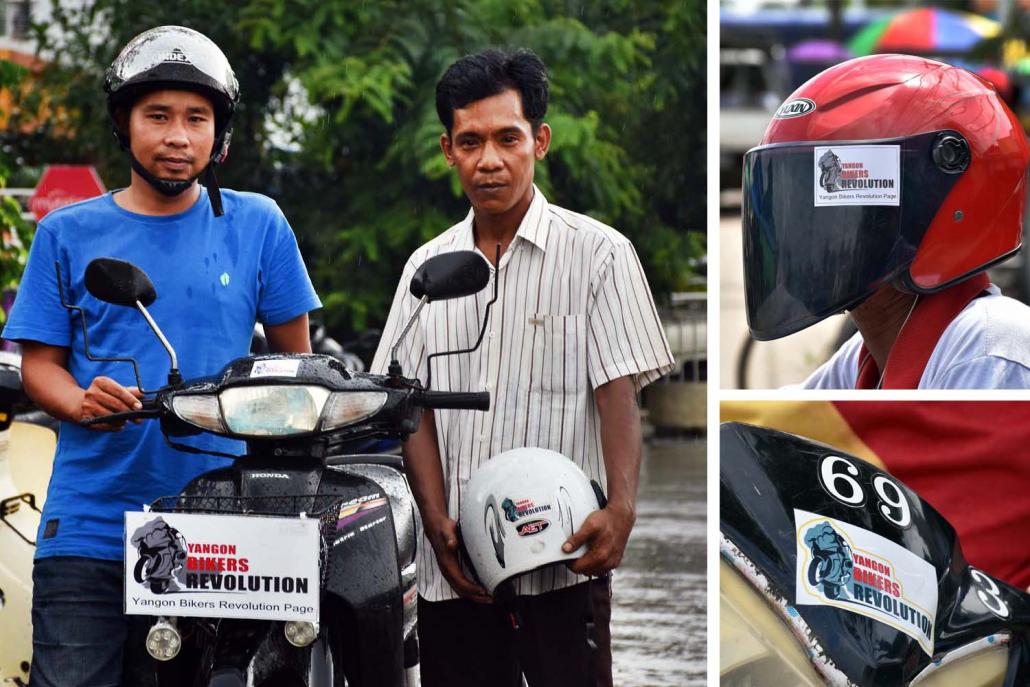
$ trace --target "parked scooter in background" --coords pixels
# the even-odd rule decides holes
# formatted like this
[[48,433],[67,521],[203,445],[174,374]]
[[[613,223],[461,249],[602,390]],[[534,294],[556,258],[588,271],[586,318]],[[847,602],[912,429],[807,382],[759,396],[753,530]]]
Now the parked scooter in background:
[[35,541],[56,445],[55,422],[39,410],[27,410],[28,404],[22,390],[20,375],[20,354],[9,351],[0,351],[0,684],[21,687],[27,684],[32,651],[31,634],[32,567],[35,550]]

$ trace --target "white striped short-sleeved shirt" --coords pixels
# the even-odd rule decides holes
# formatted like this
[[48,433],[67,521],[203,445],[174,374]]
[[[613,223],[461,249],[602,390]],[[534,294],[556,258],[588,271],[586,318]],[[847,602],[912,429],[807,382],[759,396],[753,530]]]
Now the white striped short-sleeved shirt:
[[[435,391],[490,391],[490,411],[436,410],[435,415],[449,516],[456,520],[462,504],[462,489],[476,468],[500,452],[519,447],[540,447],[558,451],[576,462],[588,476],[606,486],[599,420],[593,389],[614,379],[631,375],[638,390],[672,369],[673,361],[647,282],[632,244],[618,232],[590,218],[548,204],[539,189],[498,267],[499,297],[491,310],[482,344],[475,352],[434,359],[431,383]],[[494,293],[492,284],[474,296],[427,304],[397,354],[405,375],[425,380],[429,353],[472,348],[479,335],[485,307]],[[472,211],[464,220],[418,249],[406,263],[371,370],[385,374],[392,345],[418,302],[409,292],[410,277],[425,260],[440,253],[475,249]],[[418,591],[429,602],[457,598],[437,566],[431,544],[419,529]],[[584,581],[559,565],[521,577],[517,591],[533,595]]]

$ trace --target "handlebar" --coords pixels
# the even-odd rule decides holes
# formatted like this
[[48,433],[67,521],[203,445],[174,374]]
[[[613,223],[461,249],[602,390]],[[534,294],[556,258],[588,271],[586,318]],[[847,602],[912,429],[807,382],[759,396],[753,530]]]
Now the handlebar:
[[424,391],[420,394],[419,403],[422,407],[429,409],[464,409],[486,411],[490,409],[490,392],[458,392]]
[[96,417],[80,421],[79,425],[87,427],[100,424],[123,422],[138,419],[155,418],[160,416],[161,410],[155,399],[142,399],[143,408],[140,410],[120,412]]

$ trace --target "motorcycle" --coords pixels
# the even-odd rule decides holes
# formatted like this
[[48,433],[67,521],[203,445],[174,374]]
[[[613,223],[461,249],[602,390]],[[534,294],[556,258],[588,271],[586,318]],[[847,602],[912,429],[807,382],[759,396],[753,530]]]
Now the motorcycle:
[[966,563],[955,531],[943,517],[908,487],[873,465],[830,447],[783,432],[737,423],[724,423],[721,428],[720,469],[720,678],[724,687],[917,685],[921,687],[1016,687],[1030,684],[1030,596]]
[[45,457],[54,455],[56,444],[55,427],[46,415],[29,407],[22,389],[20,374],[20,355],[10,351],[0,351],[0,683],[23,687],[27,684],[31,659],[31,607],[32,563],[35,550],[35,539],[40,520],[51,463]]
[[[405,376],[395,359],[397,349],[419,313],[417,309],[394,345],[394,361],[387,376],[353,372],[331,355],[266,355],[236,359],[211,378],[182,381],[175,353],[145,308],[157,298],[149,278],[133,264],[101,257],[88,265],[85,282],[90,293],[101,301],[140,309],[172,360],[168,386],[144,394],[141,410],[92,418],[83,424],[157,419],[169,445],[187,452],[213,454],[181,442],[203,432],[245,441],[247,450],[228,466],[197,476],[178,495],[158,499],[143,513],[126,513],[126,612],[155,616],[146,641],[147,652],[158,661],[170,661],[196,685],[340,685],[397,687],[417,683],[414,505],[399,455],[351,454],[348,448],[369,438],[403,439],[417,430],[424,408],[488,410],[489,393],[436,392]],[[490,273],[485,261],[473,252],[443,254],[426,262],[412,278],[411,289],[421,304],[470,295],[486,287]],[[258,533],[249,558],[237,555],[236,544],[198,544],[212,532],[245,528]],[[317,605],[294,604],[293,615],[258,600],[257,587],[268,593],[274,580],[274,593],[304,592]],[[310,578],[254,574],[261,556],[265,565],[312,564],[315,573]],[[275,533],[315,531],[311,545]],[[281,544],[301,554],[273,556],[267,552]],[[180,676],[161,684],[184,684]]]

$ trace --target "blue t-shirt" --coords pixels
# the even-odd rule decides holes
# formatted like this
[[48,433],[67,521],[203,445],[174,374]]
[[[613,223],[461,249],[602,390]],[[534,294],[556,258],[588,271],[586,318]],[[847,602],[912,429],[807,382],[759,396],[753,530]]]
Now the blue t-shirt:
[[[217,373],[231,360],[248,354],[255,321],[278,325],[321,306],[303,264],[293,232],[276,203],[262,195],[221,190],[225,215],[215,218],[204,188],[197,202],[186,212],[168,216],[144,216],[121,209],[109,194],[53,211],[39,224],[15,303],[2,336],[7,339],[36,341],[69,349],[67,369],[83,389],[97,376],[108,376],[128,388],[137,384],[129,363],[93,362],[85,357],[81,319],[60,305],[55,262],[59,262],[66,301],[84,309],[91,353],[96,357],[133,357],[138,361],[144,389],[154,390],[166,383],[170,358],[137,309],[103,303],[88,293],[84,284],[86,265],[96,257],[114,257],[134,263],[150,276],[158,297],[148,309],[174,349],[185,380]],[[91,430],[63,421],[37,542],[37,558],[65,555],[118,560],[123,556],[123,513],[177,492],[197,474],[228,464],[226,459],[181,452],[168,447],[156,421],[148,420],[113,433]],[[186,442],[239,453],[242,444],[203,434]]]

